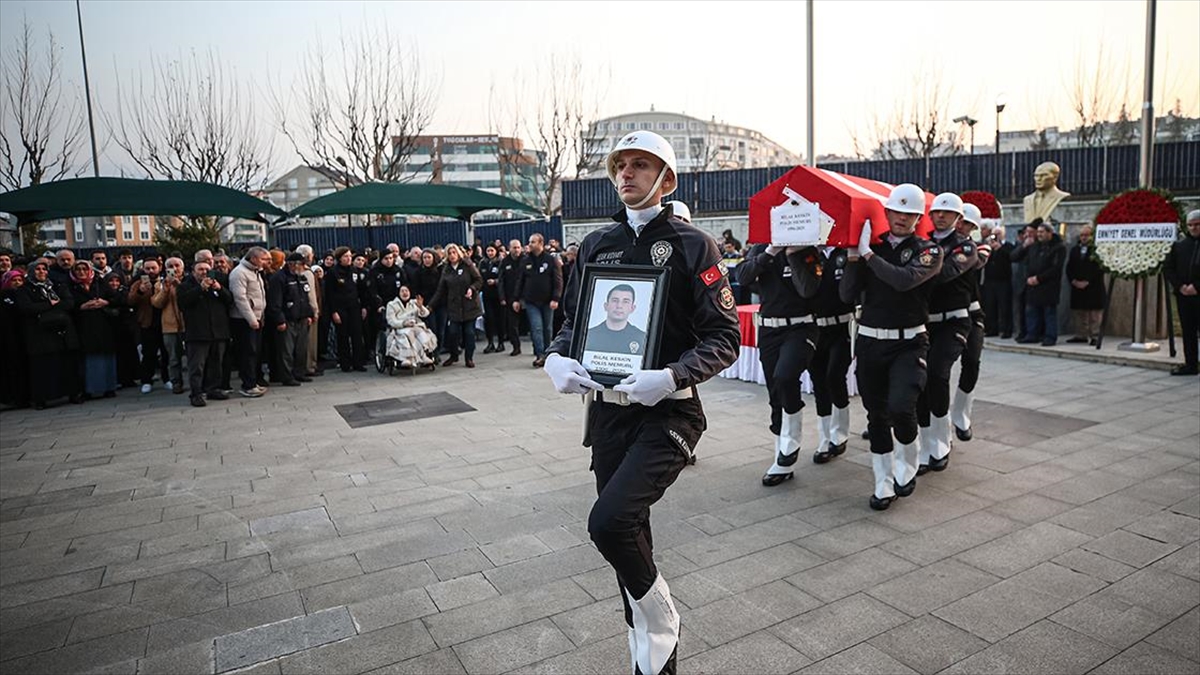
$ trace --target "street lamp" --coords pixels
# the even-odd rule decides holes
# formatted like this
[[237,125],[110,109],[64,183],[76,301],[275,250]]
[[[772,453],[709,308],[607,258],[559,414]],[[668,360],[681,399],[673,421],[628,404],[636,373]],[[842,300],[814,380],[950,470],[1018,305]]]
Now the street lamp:
[[970,153],[973,157],[974,151],[974,127],[978,120],[974,119],[967,115],[954,118],[953,122],[959,124],[965,124],[969,127],[970,133]]
[[1000,113],[1006,108],[1006,96],[1002,93],[996,98],[996,118],[995,153],[999,155],[1000,147]]

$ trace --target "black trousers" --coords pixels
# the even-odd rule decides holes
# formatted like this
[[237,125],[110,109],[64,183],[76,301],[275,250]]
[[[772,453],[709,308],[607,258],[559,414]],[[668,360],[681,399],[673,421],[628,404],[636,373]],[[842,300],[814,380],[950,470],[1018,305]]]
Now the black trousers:
[[877,455],[893,452],[893,433],[897,441],[907,444],[916,440],[918,432],[916,406],[926,382],[926,357],[929,351],[929,336],[923,333],[906,340],[880,340],[860,335],[856,344],[856,378],[863,404],[867,411],[871,451]]
[[644,597],[659,574],[654,563],[649,507],[660,499],[685,466],[707,424],[698,398],[683,400],[666,400],[653,407],[636,405],[622,406],[609,403],[594,403],[590,406],[588,433],[592,443],[592,466],[596,479],[598,497],[589,515],[588,531],[598,550],[615,570],[620,584],[635,598]]
[[140,341],[142,349],[140,368],[141,381],[143,385],[152,384],[156,368],[157,368],[164,383],[170,379],[167,370],[167,354],[160,325],[140,329]]
[[1003,335],[1011,335],[1013,331],[1013,293],[1011,281],[1005,280],[982,284],[981,305],[986,318],[985,331],[988,336]]
[[505,309],[500,303],[498,297],[484,293],[484,320],[485,332],[490,344],[503,343],[505,334],[504,327]]
[[140,366],[137,348],[139,342],[138,327],[131,325],[121,325],[115,328],[116,336],[118,381],[123,386],[133,386],[139,375]]
[[812,383],[818,416],[825,417],[831,415],[833,407],[844,408],[849,405],[847,375],[851,361],[849,333],[849,323],[818,328],[817,346],[808,369]]
[[237,364],[242,390],[250,390],[257,386],[257,382],[261,375],[260,368],[260,360],[262,329],[251,329],[249,323],[243,319],[237,318],[230,318],[230,325],[233,341],[236,346],[237,356]]
[[226,346],[226,340],[197,341],[193,340],[186,341],[189,385],[191,396],[197,396],[203,393],[210,393],[218,388],[221,383],[223,354]]
[[1200,296],[1185,296],[1175,293],[1182,331],[1182,337],[1185,365],[1193,369],[1197,368],[1198,360],[1198,339],[1200,339]]
[[452,358],[458,358],[461,349],[467,361],[473,361],[476,339],[474,327],[475,319],[461,321],[451,320],[447,322],[445,334],[446,340],[446,348]]
[[505,306],[504,310],[505,320],[505,328],[508,340],[514,348],[520,348],[520,330],[522,317],[522,313],[513,310],[511,304]]
[[331,321],[330,312],[323,312],[318,321],[317,352],[318,365],[320,368],[320,361],[327,360],[331,355],[329,352]]
[[758,334],[760,358],[766,380],[771,410],[770,417],[770,430],[777,436],[781,430],[782,413],[795,414],[805,406],[801,397],[801,375],[809,366],[816,348],[818,333],[817,327],[810,323],[775,328],[771,327],[760,327]]
[[971,327],[967,337],[965,348],[961,356],[961,367],[958,388],[967,393],[972,393],[979,379],[982,352],[983,350],[986,321],[983,312],[973,312],[970,317]]
[[970,317],[928,323],[929,347],[927,357],[927,380],[921,396],[917,403],[918,422],[922,428],[930,425],[930,416],[944,417],[948,414],[951,399],[950,380],[953,364],[964,352],[972,324]]
[[361,368],[366,366],[367,359],[364,341],[364,326],[360,308],[346,308],[336,310],[339,315],[341,322],[336,328],[337,345],[339,366],[345,371],[354,368]]

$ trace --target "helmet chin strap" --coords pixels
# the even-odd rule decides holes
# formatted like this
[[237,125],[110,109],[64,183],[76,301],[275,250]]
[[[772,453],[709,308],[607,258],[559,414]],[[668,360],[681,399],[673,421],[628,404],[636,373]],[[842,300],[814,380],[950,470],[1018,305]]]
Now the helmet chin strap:
[[629,205],[628,209],[637,210],[643,208],[649,201],[655,197],[665,178],[668,167],[664,164],[655,182],[644,198],[634,205]]

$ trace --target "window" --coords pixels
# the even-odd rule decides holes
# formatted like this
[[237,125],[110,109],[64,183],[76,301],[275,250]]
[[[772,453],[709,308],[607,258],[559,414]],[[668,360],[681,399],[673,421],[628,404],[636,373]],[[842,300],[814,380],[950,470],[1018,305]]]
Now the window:
[[74,221],[74,239],[76,244],[82,243],[84,240],[84,229],[83,224],[81,219],[79,219]]
[[127,225],[123,225],[122,230],[122,239],[129,241],[133,240],[134,233],[132,227],[132,223]]
[[671,125],[667,122],[659,122],[658,125],[658,129],[661,130],[668,130],[670,126]]
[[290,178],[287,182],[287,187],[292,190],[298,189],[298,178]]
[[677,130],[684,130],[686,126],[684,122],[677,122],[675,123],[674,124],[674,129]]
[[307,179],[307,187],[311,189],[316,187],[318,183],[318,178],[314,176],[309,176]]
[[637,128],[637,124],[633,122],[629,122],[625,123],[625,129],[628,130],[633,130]]
[[138,228],[139,234],[139,239],[143,241],[149,241],[151,237],[151,232],[149,218],[148,216],[139,216],[138,220],[139,224]]

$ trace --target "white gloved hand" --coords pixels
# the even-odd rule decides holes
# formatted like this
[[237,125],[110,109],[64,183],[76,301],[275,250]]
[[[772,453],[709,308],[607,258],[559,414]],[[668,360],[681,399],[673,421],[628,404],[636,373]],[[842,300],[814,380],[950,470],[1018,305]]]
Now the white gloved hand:
[[862,226],[859,241],[857,246],[857,250],[860,256],[865,256],[871,253],[870,242],[872,234],[871,222],[867,221]]
[[785,251],[785,247],[772,245],[770,245],[766,248],[765,253],[770,256],[774,256],[781,252]]
[[556,353],[551,353],[547,357],[543,368],[552,381],[556,390],[560,393],[567,394],[584,394],[588,389],[599,390],[604,387],[591,379],[585,368],[576,360],[564,357]]
[[660,370],[640,370],[623,379],[619,384],[614,387],[614,391],[625,393],[631,402],[647,406],[653,406],[677,390],[677,385],[670,369],[665,368]]
[[979,244],[977,248],[978,257],[985,261],[985,263],[990,256],[991,252],[991,247],[987,244]]

